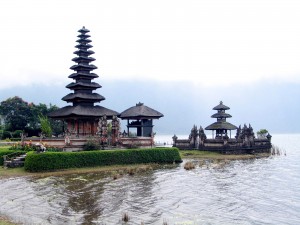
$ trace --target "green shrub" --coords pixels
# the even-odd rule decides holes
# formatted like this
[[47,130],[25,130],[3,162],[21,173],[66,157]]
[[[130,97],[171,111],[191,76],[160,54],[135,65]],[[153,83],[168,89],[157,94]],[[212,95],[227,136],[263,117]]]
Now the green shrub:
[[92,140],[88,140],[85,144],[84,143],[83,150],[87,151],[100,149],[101,147],[97,140],[96,140],[90,139]]
[[10,140],[15,142],[16,141],[21,141],[21,138],[11,138]]
[[20,138],[22,133],[24,132],[21,130],[15,130],[12,135],[14,139],[15,138]]
[[2,139],[12,138],[10,137],[12,137],[11,132],[5,130],[4,132],[3,130]]
[[61,152],[64,150],[62,148],[52,147],[46,147],[46,151],[49,152]]
[[25,160],[25,170],[32,172],[51,171],[60,169],[85,167],[100,166],[120,164],[154,163],[165,163],[182,162],[177,148],[156,148],[154,149],[142,149],[120,150],[93,151],[71,152],[47,152],[38,154],[34,152],[29,152]]

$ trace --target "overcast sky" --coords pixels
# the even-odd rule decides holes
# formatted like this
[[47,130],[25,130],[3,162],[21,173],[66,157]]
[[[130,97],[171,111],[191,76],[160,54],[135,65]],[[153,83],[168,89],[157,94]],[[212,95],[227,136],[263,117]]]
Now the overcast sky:
[[96,60],[94,63],[99,69],[95,72],[99,74],[101,79],[120,80],[133,78],[143,80],[147,79],[156,80],[190,81],[197,86],[228,85],[262,81],[269,79],[275,82],[300,82],[300,1],[296,0],[160,0],[144,1],[140,0],[82,1],[72,0],[68,1],[58,0],[45,1],[37,0],[2,0],[0,9],[1,45],[0,56],[1,67],[0,74],[1,78],[0,90],[32,84],[44,85],[65,84],[69,82],[67,76],[73,72],[68,68],[73,65],[72,60],[77,38],[77,30],[84,26],[89,29]]
[[153,0],[149,1],[139,0],[113,0],[101,1],[53,0],[49,1],[35,0],[1,0],[0,11],[1,42],[0,55],[0,100],[17,95],[29,102],[67,105],[60,99],[71,91],[64,87],[72,81],[68,77],[72,72],[69,68],[75,63],[71,61],[74,55],[78,31],[83,25],[89,29],[96,60],[94,64],[99,68],[95,71],[100,77],[94,81],[104,86],[96,91],[107,99],[99,104],[120,112],[140,101],[161,112],[166,116],[156,123],[156,131],[163,133],[188,133],[193,124],[206,126],[215,121],[209,117],[213,114],[212,109],[221,100],[231,108],[230,112],[233,117],[228,121],[237,125],[251,122],[256,130],[266,128],[272,132],[300,132],[299,124],[300,96],[300,0]]

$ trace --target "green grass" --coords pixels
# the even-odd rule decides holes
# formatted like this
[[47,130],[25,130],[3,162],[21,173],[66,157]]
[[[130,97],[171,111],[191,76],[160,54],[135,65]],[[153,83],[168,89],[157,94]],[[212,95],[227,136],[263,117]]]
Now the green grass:
[[219,157],[223,155],[219,153],[205,151],[193,150],[180,150],[180,156],[183,158],[210,158]]
[[6,217],[4,217],[0,216],[0,225],[17,225],[17,223],[10,222]]
[[30,175],[30,173],[25,171],[24,167],[14,168],[8,168],[6,169],[1,166],[0,167],[0,177],[10,177],[23,176]]
[[242,155],[226,155],[214,152],[205,151],[193,150],[179,150],[181,158],[185,158],[204,159],[223,159],[236,160],[241,159],[239,160],[254,158],[258,158],[271,156],[269,155],[271,154],[263,153],[252,155],[246,155],[248,154]]
[[22,168],[13,168],[5,169],[1,167],[0,168],[0,178],[16,177],[21,176],[47,177],[52,176],[59,176],[71,174],[75,174],[98,173],[102,173],[108,176],[118,174],[122,171],[125,173],[129,171],[143,171],[150,170],[158,168],[162,165],[154,163],[149,163],[151,164],[140,164],[120,165],[100,166],[94,167],[76,168],[64,169],[55,171],[47,172],[43,172],[33,173],[25,171],[24,167]]

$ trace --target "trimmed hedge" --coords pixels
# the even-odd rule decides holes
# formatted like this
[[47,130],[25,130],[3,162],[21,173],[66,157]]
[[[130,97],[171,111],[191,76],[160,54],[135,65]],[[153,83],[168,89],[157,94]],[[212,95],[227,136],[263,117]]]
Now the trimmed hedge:
[[91,167],[96,166],[102,166],[120,164],[127,164],[150,163],[167,163],[180,162],[182,161],[179,152],[177,148],[155,148],[153,149],[141,149],[119,150],[86,151],[76,152],[47,152],[38,154],[34,152],[29,152],[26,157],[25,162],[25,170],[32,172],[51,171],[62,169],[71,168]]
[[23,151],[17,151],[5,149],[0,149],[0,166],[4,165],[3,164],[3,157],[4,155],[8,155],[14,153],[20,153],[20,154],[25,152]]

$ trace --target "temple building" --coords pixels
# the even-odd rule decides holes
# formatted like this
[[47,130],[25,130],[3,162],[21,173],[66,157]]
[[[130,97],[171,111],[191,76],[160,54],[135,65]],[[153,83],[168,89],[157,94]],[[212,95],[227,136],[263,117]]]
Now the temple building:
[[[225,110],[229,110],[230,109],[228,106],[224,105],[222,101],[220,101],[220,104],[214,107],[213,110],[217,110],[217,113],[214,114],[210,117],[215,118],[217,118],[217,122],[214,123],[206,127],[205,130],[212,130],[212,137],[217,139],[221,139],[224,137],[228,137],[227,131],[230,131],[230,139],[231,137],[231,130],[236,130],[237,128],[236,126],[226,121],[226,118],[230,118],[232,117],[231,115],[226,113]],[[216,133],[214,136],[214,131],[216,131]]]
[[[264,137],[255,137],[253,129],[251,125],[247,126],[246,124],[242,127],[241,126],[237,127],[225,120],[232,117],[225,111],[230,109],[229,107],[224,105],[221,100],[220,104],[212,109],[218,111],[210,117],[217,118],[217,122],[214,123],[206,127],[205,130],[212,130],[213,132],[212,138],[207,138],[207,137],[201,125],[199,130],[195,124],[192,128],[189,137],[186,139],[179,139],[175,134],[173,137],[173,146],[178,148],[182,150],[196,150],[209,151],[216,152],[224,154],[247,154],[266,153],[270,153],[272,145],[271,140],[272,136],[269,134]],[[231,130],[237,130],[234,138],[231,138]],[[230,131],[230,136],[228,136],[228,131]],[[214,136],[214,130],[217,133]]]
[[149,137],[153,136],[153,119],[158,119],[164,116],[163,115],[163,114],[147,106],[142,103],[139,103],[135,106],[131,107],[120,114],[120,118],[123,120],[127,120],[127,134],[131,133],[130,132],[130,129],[136,129],[136,136],[139,137]]
[[89,56],[95,53],[89,48],[92,48],[90,37],[88,34],[90,31],[84,27],[78,31],[79,33],[76,47],[78,50],[74,52],[77,56],[71,60],[77,63],[70,68],[75,71],[68,77],[75,80],[66,86],[72,92],[62,98],[62,100],[72,104],[59,109],[49,114],[49,117],[54,119],[63,120],[67,125],[64,132],[74,137],[91,136],[96,135],[99,119],[105,115],[107,119],[111,119],[116,116],[119,116],[119,113],[113,110],[94,104],[99,103],[106,99],[101,95],[94,92],[94,91],[102,87],[97,83],[91,81],[99,76],[91,71],[98,68],[95,65],[91,64],[95,59]]

